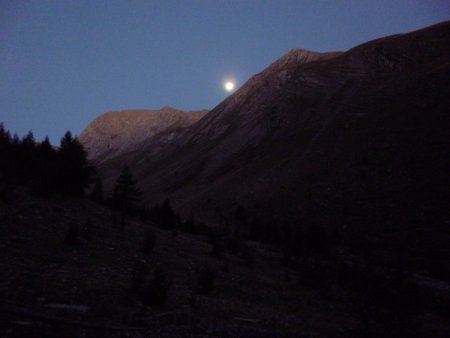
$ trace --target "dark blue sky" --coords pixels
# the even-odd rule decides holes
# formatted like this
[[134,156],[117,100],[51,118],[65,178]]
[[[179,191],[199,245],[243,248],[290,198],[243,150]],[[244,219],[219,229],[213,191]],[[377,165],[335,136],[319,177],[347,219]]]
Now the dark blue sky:
[[49,134],[52,143],[57,143],[64,132],[69,129],[77,135],[96,116],[106,111],[134,108],[156,109],[168,105],[187,110],[206,108],[211,109],[227,97],[221,83],[228,76],[234,77],[239,85],[274,61],[291,48],[301,48],[318,51],[345,50],[369,40],[387,35],[409,31],[450,19],[450,6],[447,0],[416,0],[290,1],[276,0],[270,1],[242,0],[117,1],[113,0],[34,1],[0,0],[0,118],[10,130],[21,136],[31,128],[38,140]]

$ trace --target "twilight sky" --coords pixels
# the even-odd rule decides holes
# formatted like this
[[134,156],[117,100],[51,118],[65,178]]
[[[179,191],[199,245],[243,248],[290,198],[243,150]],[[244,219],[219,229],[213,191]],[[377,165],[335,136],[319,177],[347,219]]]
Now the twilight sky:
[[410,31],[450,19],[450,3],[446,0],[299,0],[295,1],[279,0],[207,0],[151,1],[85,0],[37,1],[0,0],[0,122],[4,122],[7,128],[21,136],[31,128],[39,141],[46,135],[57,145],[61,136],[68,129],[77,135],[94,118],[103,112],[131,108],[157,109],[168,105],[184,110],[211,109],[222,101],[227,95],[221,84],[226,77],[235,77],[238,86],[273,62],[291,48],[302,48],[317,51],[345,50],[372,39],[392,34]]

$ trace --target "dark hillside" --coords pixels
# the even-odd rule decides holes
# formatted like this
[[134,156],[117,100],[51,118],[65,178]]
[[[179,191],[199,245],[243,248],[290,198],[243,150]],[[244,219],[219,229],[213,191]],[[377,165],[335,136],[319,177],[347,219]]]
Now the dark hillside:
[[[448,291],[441,280],[421,273],[411,280],[427,294],[426,303],[414,303],[419,293],[403,293],[407,284],[395,276],[396,268],[387,273],[380,260],[371,260],[379,267],[369,273],[355,256],[337,248],[333,255],[299,260],[288,268],[281,265],[281,253],[270,247],[248,243],[247,250],[236,254],[226,252],[218,258],[204,237],[166,230],[127,216],[124,222],[111,211],[87,200],[57,195],[37,198],[24,189],[1,184],[2,198],[0,202],[0,264],[1,268],[0,291],[0,332],[3,337],[140,337],[177,337],[210,335],[221,337],[352,337],[364,331],[379,336],[394,322],[395,331],[417,337],[431,334],[435,337],[449,336],[445,307]],[[396,300],[403,306],[407,294],[412,312],[403,312],[405,317],[397,318]],[[154,303],[149,295],[161,294],[167,287],[168,293],[162,304]],[[154,238],[151,252],[143,250],[143,242],[149,232]],[[379,278],[395,288],[390,291],[371,278]],[[392,294],[393,299],[366,299],[380,292],[378,296]],[[366,320],[359,312],[368,310],[369,330],[364,329]],[[151,282],[157,273],[165,276],[158,282]],[[407,267],[402,260],[402,272]]]

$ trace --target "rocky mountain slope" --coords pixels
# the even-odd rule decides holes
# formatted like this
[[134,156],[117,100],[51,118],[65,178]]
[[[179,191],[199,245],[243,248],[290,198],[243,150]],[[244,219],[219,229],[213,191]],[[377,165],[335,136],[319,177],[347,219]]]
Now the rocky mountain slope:
[[84,129],[79,138],[86,148],[91,159],[98,163],[138,147],[141,142],[163,131],[172,131],[178,128],[184,128],[189,126],[196,122],[206,114],[208,110],[203,110],[186,112],[170,107],[165,107],[159,110],[126,110],[118,112],[109,112],[101,115],[94,120]]
[[246,82],[237,92],[230,96],[199,121],[169,138],[164,134],[148,139],[140,148],[102,163],[100,170],[108,186],[112,185],[123,163],[127,163],[132,167],[145,194],[145,201],[151,203],[169,197],[182,212],[193,212],[209,222],[217,222],[240,205],[245,207],[249,215],[291,221],[304,226],[313,223],[383,235],[386,240],[401,245],[419,248],[429,254],[447,252],[449,214],[448,210],[450,179],[448,175],[450,164],[448,133],[450,122],[449,108],[450,76],[450,23],[446,22],[414,32],[387,37],[363,44],[343,53],[316,53],[295,49]]

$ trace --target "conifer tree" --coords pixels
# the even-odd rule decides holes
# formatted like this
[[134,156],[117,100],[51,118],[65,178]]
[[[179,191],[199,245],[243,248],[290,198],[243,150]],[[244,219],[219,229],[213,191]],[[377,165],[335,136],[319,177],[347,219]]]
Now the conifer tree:
[[58,167],[56,161],[56,151],[51,145],[48,137],[45,137],[44,141],[37,144],[36,149],[36,179],[38,179],[40,183],[40,188],[44,191],[48,190],[55,187],[55,183],[54,181],[57,174]]
[[24,149],[33,149],[36,145],[36,144],[33,132],[30,129],[27,134],[26,133],[22,139],[22,140],[21,144]]
[[37,146],[40,152],[44,154],[54,154],[56,153],[54,149],[50,143],[48,136],[46,136],[44,140],[37,145],[39,146]]
[[25,183],[31,181],[36,175],[36,144],[34,136],[32,131],[30,131],[26,134],[25,134],[19,144],[17,155],[18,164],[17,173],[21,182]]
[[133,176],[128,166],[123,166],[121,173],[116,182],[113,194],[113,201],[114,207],[124,211],[132,211],[141,198],[141,194],[140,190],[136,186],[136,181]]
[[77,195],[83,195],[85,189],[91,182],[91,177],[92,169],[87,160],[87,154],[82,145],[77,138],[72,136],[71,132],[68,130],[61,140],[58,154],[60,167],[59,176],[59,182],[61,190]]
[[4,124],[2,123],[0,123],[0,150],[5,149],[3,148],[11,144],[11,137],[9,131],[5,129]]
[[8,174],[8,171],[11,159],[11,151],[12,145],[11,147],[12,140],[9,131],[5,129],[4,124],[0,122],[0,170],[4,175]]

